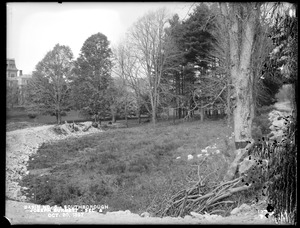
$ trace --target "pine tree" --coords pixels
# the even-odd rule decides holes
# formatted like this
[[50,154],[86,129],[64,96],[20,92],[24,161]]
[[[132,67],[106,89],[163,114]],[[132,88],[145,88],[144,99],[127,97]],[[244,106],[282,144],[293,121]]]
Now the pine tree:
[[107,92],[112,82],[111,73],[111,69],[112,65],[111,58],[112,53],[106,36],[100,32],[89,37],[84,43],[81,49],[80,55],[75,63],[73,83],[73,95],[75,107],[83,112],[81,113],[92,115],[99,114],[103,117],[109,112],[110,106],[109,100],[111,96],[108,96]]

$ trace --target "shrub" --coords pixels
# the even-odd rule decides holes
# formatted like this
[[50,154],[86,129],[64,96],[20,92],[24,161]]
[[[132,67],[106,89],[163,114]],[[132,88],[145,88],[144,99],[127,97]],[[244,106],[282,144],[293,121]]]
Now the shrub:
[[37,117],[37,114],[35,113],[28,113],[28,117],[31,119],[33,119]]
[[[67,113],[65,111],[61,111],[60,113],[62,117],[67,116]],[[51,115],[52,116],[56,116],[56,112],[51,112],[50,116]]]
[[270,129],[271,123],[268,116],[269,112],[273,110],[272,106],[264,106],[260,108],[259,111],[260,114],[254,117],[256,118],[253,119],[252,132],[252,138],[256,140],[261,138],[262,136],[267,135],[272,131]]
[[256,110],[256,112],[257,116],[264,115],[262,114],[267,114],[274,110],[274,106],[272,105],[268,106],[266,106],[258,107]]
[[252,132],[251,130],[252,138],[256,141],[257,141],[262,138],[263,135],[260,127],[255,124],[252,126]]

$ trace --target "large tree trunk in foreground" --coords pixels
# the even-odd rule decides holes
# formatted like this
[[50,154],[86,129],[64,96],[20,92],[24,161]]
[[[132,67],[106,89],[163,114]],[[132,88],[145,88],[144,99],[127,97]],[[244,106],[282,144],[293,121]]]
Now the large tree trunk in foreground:
[[251,59],[254,42],[255,28],[259,15],[259,7],[255,8],[255,3],[239,3],[241,4],[234,3],[229,6],[229,9],[225,3],[220,5],[222,13],[225,17],[226,22],[229,24],[230,54],[231,65],[230,70],[231,77],[234,88],[233,99],[233,112],[234,128],[236,152],[236,158],[224,178],[224,181],[231,180],[234,176],[239,162],[246,151],[246,147],[252,140],[251,132],[252,122],[254,115],[254,105],[252,93],[253,87],[253,78],[251,68]]

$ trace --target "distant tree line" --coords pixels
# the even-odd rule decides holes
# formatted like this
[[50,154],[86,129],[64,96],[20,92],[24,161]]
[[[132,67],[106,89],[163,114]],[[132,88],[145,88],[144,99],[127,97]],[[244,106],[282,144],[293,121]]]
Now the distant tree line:
[[[61,123],[61,113],[71,109],[80,110],[81,115],[102,118],[109,117],[115,122],[118,115],[127,119],[129,115],[136,115],[140,120],[141,114],[146,113],[150,116],[154,125],[158,118],[171,114],[173,118],[182,119],[192,118],[197,110],[203,121],[209,113],[225,114],[229,121],[233,119],[239,100],[239,94],[241,83],[245,82],[243,92],[249,97],[252,106],[250,115],[255,115],[255,108],[276,102],[275,95],[284,82],[295,84],[297,71],[296,63],[297,55],[297,33],[295,32],[297,20],[286,11],[279,11],[281,5],[255,4],[237,4],[197,3],[188,17],[182,20],[177,14],[171,16],[166,9],[149,12],[137,20],[127,32],[125,37],[119,44],[112,47],[106,36],[100,32],[91,36],[84,42],[78,58],[74,61],[71,49],[67,46],[58,44],[38,63],[28,86],[29,93],[26,103],[29,111],[44,114],[54,114],[57,118],[57,123]],[[244,22],[236,21],[231,15],[243,18]],[[245,81],[243,74],[252,76]],[[239,59],[233,59],[234,52],[239,57]],[[267,12],[272,12],[271,17],[267,16]],[[252,40],[250,43],[244,40]],[[246,92],[246,88],[251,89]]]

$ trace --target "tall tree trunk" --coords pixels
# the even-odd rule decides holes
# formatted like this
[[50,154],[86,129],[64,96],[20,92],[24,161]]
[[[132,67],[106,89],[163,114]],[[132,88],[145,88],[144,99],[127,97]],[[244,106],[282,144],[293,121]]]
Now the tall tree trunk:
[[[254,105],[252,93],[253,88],[252,86],[253,78],[251,68],[251,58],[254,40],[255,25],[259,17],[259,10],[255,8],[253,3],[242,3],[238,5],[234,3],[230,7],[231,11],[228,15],[227,9],[223,8],[223,13],[225,13],[227,20],[231,19],[231,22],[229,30],[230,44],[230,53],[231,65],[230,70],[232,82],[234,86],[234,98],[235,102],[233,112],[234,128],[236,152],[236,158],[230,167],[224,178],[224,182],[233,178],[239,163],[243,156],[246,152],[245,148],[249,142],[252,142],[251,130],[252,126],[252,121],[254,117]],[[238,16],[242,17],[241,16],[246,13],[248,17],[241,20]]]
[[55,115],[56,117],[56,123],[59,124],[58,112],[56,111]]
[[139,103],[138,105],[137,114],[138,118],[138,122],[140,125],[141,121],[141,110],[140,112],[141,109]]
[[58,124],[61,124],[61,114],[60,109],[57,113],[58,119]]
[[231,111],[230,113],[231,107],[231,102],[230,98],[231,94],[230,80],[228,77],[227,82],[227,107],[226,111],[227,117],[227,125],[230,126],[231,126]]
[[200,119],[202,123],[204,120],[204,107],[203,109],[204,102],[205,101],[201,100],[201,104],[200,113]]
[[152,107],[152,122],[155,127],[156,121],[156,107]]
[[128,114],[127,105],[127,101],[125,104],[125,123],[128,128]]
[[115,105],[112,105],[111,108],[112,122],[115,123],[116,121],[116,109]]
[[150,101],[152,110],[151,111],[152,123],[155,127],[156,121],[156,91],[154,91],[150,93]]
[[176,113],[176,109],[174,107],[173,110],[173,117],[172,115],[173,120],[173,124],[175,124]]

